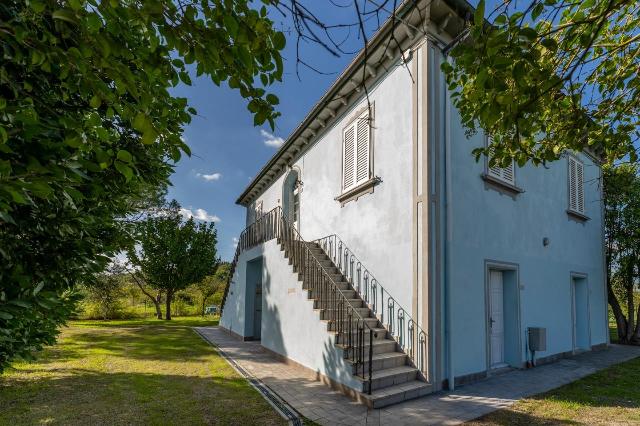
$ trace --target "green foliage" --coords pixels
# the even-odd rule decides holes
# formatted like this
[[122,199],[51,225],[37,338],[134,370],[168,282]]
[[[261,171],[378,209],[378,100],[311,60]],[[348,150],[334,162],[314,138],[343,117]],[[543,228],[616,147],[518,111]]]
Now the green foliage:
[[640,322],[636,323],[636,319],[640,318],[640,306],[637,302],[636,284],[640,279],[640,183],[639,166],[635,164],[622,164],[615,167],[604,167],[604,196],[607,261],[607,280],[609,295],[609,300],[616,323],[618,335],[618,341],[622,343],[640,343]]
[[139,270],[146,283],[155,289],[163,291],[166,295],[166,319],[171,319],[170,303],[174,294],[192,284],[202,280],[206,276],[215,272],[219,262],[216,249],[217,233],[214,223],[196,223],[193,218],[183,222],[178,203],[173,200],[169,205],[136,224],[135,239],[136,245],[131,247],[128,252],[129,261]]
[[84,286],[84,298],[82,306],[84,312],[84,317],[90,319],[121,319],[126,317],[122,300],[126,296],[123,277],[119,275],[108,273],[101,273]]
[[216,305],[220,305],[231,270],[231,264],[228,262],[222,262],[217,268],[215,274],[206,276],[200,281],[194,284],[194,286],[199,296],[201,309],[200,314],[204,316],[204,311],[206,306],[209,301]]
[[[638,130],[640,111],[640,77],[637,72],[640,65],[640,3],[627,0],[596,0],[577,2],[559,2],[555,0],[531,0],[523,5],[509,0],[500,3],[489,16],[495,18],[491,26],[484,19],[485,0],[481,0],[468,35],[450,51],[453,60],[442,65],[456,107],[460,110],[463,124],[471,135],[480,129],[493,136],[492,162],[506,166],[513,158],[522,166],[529,160],[536,165],[555,160],[566,150],[582,151],[591,149],[601,154],[609,162],[626,157],[634,162],[638,159],[634,145],[639,136]],[[488,148],[474,150],[476,157],[490,152]]]
[[52,342],[56,327],[65,322],[77,299],[71,290],[76,282],[103,270],[110,256],[121,250],[123,243],[123,222],[115,219],[132,215],[149,195],[166,185],[174,163],[190,150],[181,138],[182,129],[196,112],[185,99],[172,96],[170,90],[180,84],[190,84],[191,74],[208,76],[216,85],[225,82],[244,97],[256,124],[271,123],[278,115],[274,108],[279,100],[264,89],[282,77],[282,61],[279,51],[284,47],[284,37],[267,17],[265,8],[254,10],[249,0],[180,1],[156,0],[99,1],[95,0],[7,0],[0,2],[0,218],[0,371],[14,356],[26,356],[33,350]]

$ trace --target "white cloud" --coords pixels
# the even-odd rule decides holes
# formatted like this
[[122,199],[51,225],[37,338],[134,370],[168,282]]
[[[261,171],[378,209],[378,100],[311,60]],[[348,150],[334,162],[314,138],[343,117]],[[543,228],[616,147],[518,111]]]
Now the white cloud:
[[219,180],[222,176],[222,174],[217,172],[209,174],[197,173],[196,176],[206,181],[215,181]]
[[232,244],[234,248],[236,248],[239,242],[239,239],[237,237],[233,237],[232,242],[233,240],[233,244]]
[[261,130],[260,132],[263,138],[263,143],[267,146],[275,148],[279,148],[283,145],[285,141],[281,137],[277,137],[270,133],[262,129]]
[[184,218],[188,219],[193,217],[194,219],[203,221],[214,222],[218,222],[221,220],[218,216],[209,214],[206,210],[202,209],[197,209],[193,210],[189,209],[181,208],[180,213]]

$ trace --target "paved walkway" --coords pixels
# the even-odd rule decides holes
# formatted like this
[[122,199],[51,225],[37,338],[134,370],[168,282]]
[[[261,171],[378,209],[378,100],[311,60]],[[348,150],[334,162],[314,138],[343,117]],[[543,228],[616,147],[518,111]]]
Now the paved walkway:
[[613,345],[607,350],[586,353],[528,370],[518,370],[461,387],[452,392],[442,392],[381,409],[371,410],[322,384],[307,370],[287,365],[262,349],[258,342],[241,342],[217,327],[201,327],[196,330],[211,343],[219,348],[240,367],[263,383],[302,415],[320,424],[327,425],[382,425],[457,424],[474,419],[498,409],[508,407],[519,399],[553,389],[612,365],[640,356],[640,347]]

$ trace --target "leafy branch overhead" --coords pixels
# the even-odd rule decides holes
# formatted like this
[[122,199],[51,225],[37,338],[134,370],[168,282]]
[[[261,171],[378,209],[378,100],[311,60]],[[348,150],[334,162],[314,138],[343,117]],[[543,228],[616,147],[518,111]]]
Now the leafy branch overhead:
[[111,255],[122,249],[126,221],[121,221],[146,204],[147,197],[166,187],[175,162],[190,151],[180,135],[195,113],[185,98],[173,96],[172,89],[198,76],[207,77],[216,85],[226,84],[244,97],[256,124],[275,123],[278,98],[267,91],[268,86],[282,79],[283,65],[280,51],[285,47],[285,37],[267,16],[269,1],[229,0],[7,0],[0,2],[0,156],[0,370],[16,355],[26,356],[42,344],[52,343],[56,327],[68,317],[75,299],[72,289],[77,281],[103,270]]
[[[493,162],[506,164],[513,158],[522,166],[528,161],[538,164],[555,160],[566,150],[593,150],[610,162],[623,159],[635,162],[638,158],[635,144],[639,139],[640,95],[640,78],[638,74],[640,63],[640,3],[632,0],[590,0],[575,2],[559,0],[533,0],[525,3],[508,0],[500,3],[495,10],[485,14],[485,4],[483,0],[479,4],[473,21],[466,36],[460,38],[451,51],[451,60],[442,65],[456,106],[460,111],[463,123],[471,135],[480,129],[493,136]],[[489,153],[487,149],[477,149],[476,156]]]

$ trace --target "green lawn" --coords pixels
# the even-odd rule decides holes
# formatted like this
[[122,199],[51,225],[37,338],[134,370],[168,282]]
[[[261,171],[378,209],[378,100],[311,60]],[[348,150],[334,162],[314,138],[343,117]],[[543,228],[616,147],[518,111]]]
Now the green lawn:
[[0,425],[62,424],[67,425],[102,424],[181,425],[216,424],[285,424],[283,420],[251,386],[242,378],[206,343],[189,327],[214,324],[211,320],[186,317],[169,322],[156,320],[109,321],[74,321],[63,331],[58,344],[45,350],[34,363],[19,363],[0,376]]
[[573,425],[577,424],[602,425],[640,425],[640,357],[628,362],[614,366],[570,384],[538,396],[522,400],[508,409],[500,410],[474,421],[471,425]]

